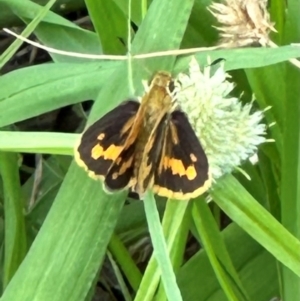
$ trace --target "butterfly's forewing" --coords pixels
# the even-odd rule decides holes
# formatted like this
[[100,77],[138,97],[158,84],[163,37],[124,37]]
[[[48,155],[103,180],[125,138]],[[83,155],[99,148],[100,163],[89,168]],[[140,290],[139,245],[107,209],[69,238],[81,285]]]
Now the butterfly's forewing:
[[184,200],[196,197],[205,192],[210,187],[211,183],[207,158],[204,151],[189,122],[187,116],[182,112],[177,110],[171,113],[171,119],[169,123],[163,144],[159,163],[156,169],[154,179],[153,191],[159,195],[171,198]]
[[[78,146],[75,150],[75,158],[78,164],[86,169],[91,177],[96,178],[104,179],[108,173],[114,162],[120,161],[120,156],[124,149],[129,147],[126,142],[130,133],[135,120],[135,117],[140,105],[137,101],[132,100],[128,100],[115,108],[109,112],[89,127],[86,130],[82,135],[81,139]],[[134,143],[134,137],[130,140]]]

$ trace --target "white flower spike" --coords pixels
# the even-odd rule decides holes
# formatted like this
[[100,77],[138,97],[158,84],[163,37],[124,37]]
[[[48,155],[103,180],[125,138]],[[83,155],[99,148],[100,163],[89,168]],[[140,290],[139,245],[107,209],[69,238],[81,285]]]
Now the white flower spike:
[[265,142],[266,126],[261,123],[264,114],[260,110],[251,114],[252,102],[243,106],[239,99],[227,95],[234,89],[234,84],[227,81],[228,75],[224,70],[224,64],[212,75],[210,65],[204,68],[203,74],[195,58],[190,62],[189,75],[185,74],[179,74],[178,78],[181,88],[177,95],[177,100],[182,109],[188,114],[189,120],[207,155],[212,176],[214,180],[238,167],[243,162],[257,152],[257,146]]

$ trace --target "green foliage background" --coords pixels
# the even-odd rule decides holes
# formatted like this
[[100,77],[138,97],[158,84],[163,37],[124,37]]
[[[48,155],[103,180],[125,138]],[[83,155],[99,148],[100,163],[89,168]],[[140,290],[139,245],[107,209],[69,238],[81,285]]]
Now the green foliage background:
[[[273,106],[266,114],[266,123],[277,123],[270,129],[269,136],[276,141],[262,146],[259,152],[259,163],[255,166],[246,163],[242,168],[251,176],[251,182],[241,176],[226,175],[215,184],[211,194],[214,201],[213,210],[200,198],[191,203],[157,200],[157,206],[163,217],[161,230],[153,196],[148,193],[145,201],[123,206],[126,192],[108,195],[103,192],[99,182],[93,181],[73,162],[69,166],[76,135],[57,133],[32,133],[9,131],[12,124],[70,104],[76,104],[86,99],[95,100],[88,124],[132,94],[128,80],[128,63],[117,61],[94,61],[52,54],[53,62],[20,69],[0,77],[0,171],[2,182],[0,186],[2,255],[1,266],[3,301],[91,300],[96,278],[108,248],[134,293],[129,295],[124,283],[120,282],[126,300],[185,300],[197,301],[248,300],[265,301],[277,296],[286,301],[300,300],[300,212],[299,208],[300,144],[299,126],[300,114],[299,90],[300,71],[287,60],[299,56],[299,46],[287,46],[299,40],[298,0],[288,1],[279,0],[270,2],[270,12],[278,32],[273,38],[278,44],[286,45],[276,49],[264,48],[249,48],[211,51],[195,54],[200,65],[206,65],[208,53],[212,59],[225,58],[225,68],[230,71],[237,84],[237,91],[245,91],[245,96],[255,93],[260,109]],[[0,26],[7,26],[17,19],[27,24],[25,35],[33,32],[46,45],[60,49],[85,53],[126,54],[126,48],[119,40],[127,41],[128,3],[120,0],[108,1],[85,0],[96,32],[84,30],[48,9],[54,4],[57,10],[68,9],[68,5],[82,5],[76,2],[50,1],[45,7],[30,1],[18,0],[0,0]],[[196,0],[153,0],[150,4],[146,1],[132,0],[132,20],[139,28],[132,41],[132,54],[164,50],[215,45],[218,33],[212,26],[216,24],[206,7],[212,2]],[[175,74],[186,70],[191,57],[166,56],[132,61],[132,82],[138,96],[142,91],[141,80],[149,78],[156,70],[168,70]],[[34,182],[34,175],[20,187],[18,151],[51,154],[43,163],[43,175],[37,204],[31,208],[28,203]],[[146,233],[148,226],[155,250],[143,275],[137,268],[124,244],[124,237],[136,238],[141,232]],[[205,248],[183,263],[183,254],[189,229]],[[219,230],[218,208],[222,209],[234,222],[224,230]],[[0,58],[1,67],[14,55],[20,42],[16,41]],[[170,268],[171,261],[174,273]]]

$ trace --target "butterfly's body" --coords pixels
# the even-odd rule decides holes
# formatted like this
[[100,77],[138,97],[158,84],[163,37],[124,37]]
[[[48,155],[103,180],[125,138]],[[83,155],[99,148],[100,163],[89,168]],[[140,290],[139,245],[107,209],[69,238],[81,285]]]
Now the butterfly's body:
[[151,162],[148,162],[148,156],[149,150],[153,147],[154,137],[158,126],[164,118],[165,125],[166,127],[169,120],[168,116],[172,109],[173,100],[171,95],[171,91],[169,91],[169,86],[172,79],[169,73],[164,72],[160,72],[158,77],[157,75],[150,85],[147,93],[143,96],[139,110],[137,114],[137,119],[139,119],[139,116],[143,116],[141,121],[137,120],[138,125],[140,126],[135,149],[134,168],[133,175],[136,180],[133,186],[133,190],[140,194],[140,195],[144,193],[148,186],[152,186],[154,181],[153,176],[153,166],[156,165],[162,145],[161,144],[156,146],[157,149],[155,157]]
[[142,196],[147,189],[151,189],[156,193],[162,196],[175,198],[183,200],[198,196],[209,188],[211,181],[206,156],[185,114],[176,108],[173,92],[174,84],[169,73],[165,72],[159,72],[155,76],[140,103],[130,100],[117,107],[108,113],[84,132],[80,144],[75,153],[78,164],[84,167],[92,177],[102,179],[107,190],[116,190],[124,188],[130,188]]

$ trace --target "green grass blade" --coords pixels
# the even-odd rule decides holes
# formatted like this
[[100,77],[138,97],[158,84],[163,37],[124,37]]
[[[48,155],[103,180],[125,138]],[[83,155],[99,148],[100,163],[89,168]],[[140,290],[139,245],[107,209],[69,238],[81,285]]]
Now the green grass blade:
[[[283,64],[279,64],[257,69],[251,69],[246,71],[247,76],[253,92],[254,92],[258,102],[261,108],[263,109],[269,106],[273,107],[266,114],[266,118],[269,124],[275,122],[276,122],[276,126],[270,128],[272,134],[272,138],[275,140],[275,144],[279,153],[283,152],[282,151],[282,145],[283,143],[282,138],[283,118],[284,104],[282,100],[281,91],[285,89],[284,72]],[[274,87],[274,82],[275,80],[277,83]]]
[[[276,266],[276,259],[267,251],[235,223],[232,223],[224,229],[221,234],[233,263],[250,297],[250,300],[261,301],[270,300],[276,296],[279,296],[279,287]],[[229,301],[220,285],[216,277],[215,273],[209,260],[206,251],[202,249],[195,254],[179,271],[177,278],[184,300],[211,301]]]
[[129,253],[119,238],[116,234],[113,234],[109,243],[108,247],[110,251],[119,265],[125,275],[127,280],[135,292],[136,291],[137,291],[141,282],[142,278],[142,275],[138,268],[131,257]]
[[[91,281],[98,270],[104,255],[118,215],[123,205],[124,192],[120,194],[108,195],[101,190],[101,183],[94,181],[87,177],[85,172],[73,164],[69,170],[69,175],[64,182],[48,215],[41,229],[28,254],[2,296],[1,301],[13,300],[32,301],[44,300],[61,301],[82,301],[89,290]],[[75,191],[69,187],[81,187]]]
[[229,301],[230,300],[235,301],[249,300],[244,289],[237,273],[235,270],[225,245],[218,230],[213,216],[207,204],[204,200],[195,201],[192,211],[193,216],[196,228],[200,236],[205,249],[217,277]]
[[126,49],[123,43],[127,43],[127,18],[115,3],[114,1],[85,0],[87,8],[95,29],[98,35],[101,42],[102,48],[104,53],[109,54],[121,54],[126,53]]
[[0,152],[0,174],[2,178],[4,191],[4,201],[5,223],[5,236],[3,278],[3,288],[6,287],[21,263],[26,254],[27,248],[27,242],[24,217],[23,214],[23,203],[19,176],[18,163],[19,159],[18,154],[15,154]]
[[[298,45],[289,45],[276,48],[245,48],[227,49],[223,49],[211,51],[205,51],[197,53],[194,55],[198,62],[202,66],[207,66],[208,62],[207,59],[209,56],[212,62],[217,59],[221,58],[225,60],[225,70],[232,70],[250,68],[256,68],[270,65],[285,61],[291,58],[296,58],[299,56],[300,46]],[[179,56],[176,61],[174,73],[176,74],[183,71],[188,69],[188,66],[191,60],[191,56]]]
[[195,1],[192,12],[187,29],[185,33],[182,45],[182,48],[202,47],[207,46],[216,45],[218,42],[218,37],[217,30],[213,27],[218,25],[215,18],[207,9],[210,4],[211,6],[211,0],[203,0],[201,1]]
[[[41,21],[45,16],[56,1],[57,0],[50,0],[45,6],[41,8],[34,18],[28,25],[25,29],[21,34],[22,36],[27,37],[32,33]],[[0,57],[0,69],[4,66],[15,53],[21,45],[22,45],[23,41],[16,39],[3,53]]]
[[149,301],[153,300],[160,278],[160,270],[159,270],[155,256],[152,255],[148,263],[138,291],[135,297],[134,301]]
[[89,62],[85,64],[66,63],[54,64],[48,64],[30,67],[12,72],[0,77],[0,127],[24,120],[62,107],[82,101],[96,98],[107,77],[114,69],[112,62],[98,63]]
[[154,251],[154,255],[158,263],[162,277],[162,281],[164,285],[164,287],[168,300],[178,301],[182,300],[181,294],[176,282],[176,278],[173,270],[164,236],[159,217],[155,203],[154,197],[152,193],[148,192],[145,196],[144,202],[145,206],[145,210],[151,238],[153,245]]
[[[77,25],[53,12],[50,10],[34,32],[38,38],[44,45],[66,51],[73,51],[82,53],[97,54],[101,53],[101,46],[96,34],[90,31],[81,28]],[[2,0],[17,16],[25,22],[33,20],[41,8],[39,5],[31,1],[15,0]],[[87,60],[56,54],[50,54],[55,62],[84,62]]]
[[0,150],[6,151],[17,152],[31,153],[54,154],[69,155],[73,155],[73,149],[75,144],[79,138],[79,134],[73,134],[45,132],[22,132],[0,131]]
[[[287,84],[286,121],[286,125],[284,134],[282,172],[282,193],[281,212],[282,222],[286,229],[300,240],[300,156],[300,125],[299,121],[300,115],[300,110],[299,101],[295,101],[299,96],[299,82],[300,78],[299,74],[299,70],[290,70],[289,76],[287,78]],[[300,277],[295,276],[292,272],[285,267],[283,267],[283,275],[284,279],[283,288],[283,296],[284,300],[296,300],[300,298]],[[295,251],[300,255],[300,246]]]
[[[147,10],[147,1],[143,0],[131,0],[131,20],[138,26],[140,25],[144,17]],[[118,0],[114,0],[114,1],[118,7],[119,7],[126,17],[128,17],[128,1]]]
[[124,280],[123,276],[117,264],[114,260],[113,256],[109,253],[111,252],[107,252],[107,255],[110,262],[113,270],[117,279],[119,285],[123,294],[125,301],[132,301],[132,298]]
[[293,236],[267,211],[248,193],[232,175],[227,175],[217,181],[211,193],[214,200],[225,213],[250,235],[262,245],[281,262],[297,275],[300,276],[300,254],[298,251],[300,247],[300,242]]
[[[285,102],[284,100],[285,109],[283,115],[285,121],[283,135],[282,171],[281,194],[281,214],[282,222],[288,231],[300,240],[300,150],[300,103],[299,98],[300,88],[299,84],[300,78],[300,69],[287,63],[284,79],[285,85]],[[286,13],[287,18],[283,34],[284,38],[284,43],[299,42],[300,28],[300,24],[299,15],[297,10],[299,6],[299,1],[292,0],[288,2]],[[300,277],[296,276],[289,270],[282,265],[282,285],[283,292],[282,299],[288,301],[296,300],[300,299]],[[296,250],[300,255],[300,247]]]
[[[191,219],[191,203],[173,200],[168,200],[162,224],[164,233],[168,232],[167,242],[168,250],[170,250],[170,257],[174,272],[175,272],[176,276],[184,261],[187,240],[188,238]],[[154,300],[157,301],[166,300],[166,296],[162,281],[161,281]],[[175,238],[173,244],[169,243],[170,239],[175,235],[172,233],[176,233]]]
[[[166,238],[167,244],[168,249],[173,258],[173,254],[177,252],[176,238],[180,230],[188,204],[188,202],[181,202],[174,200],[168,200],[164,214],[162,223],[164,234]],[[148,301],[152,300],[157,288],[160,278],[161,273],[160,272],[157,265],[157,262],[154,255],[152,255],[149,261],[141,283],[138,291],[134,301]],[[177,268],[177,258],[174,258],[174,261],[172,261],[175,265],[176,270]]]
[[[141,228],[145,229],[147,228],[147,224],[145,214],[144,207],[142,202],[133,202],[123,208],[120,219],[117,224],[115,231],[118,234],[126,233],[131,232],[133,228],[141,229]],[[157,202],[157,206],[159,210],[159,212],[163,212],[165,208],[166,203],[164,200],[160,200],[158,201]]]

